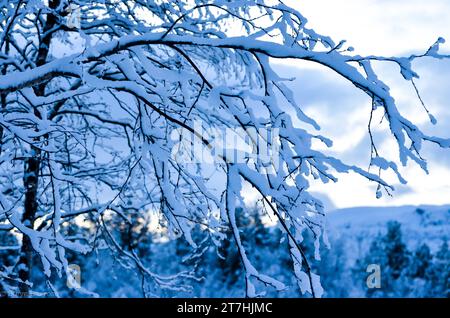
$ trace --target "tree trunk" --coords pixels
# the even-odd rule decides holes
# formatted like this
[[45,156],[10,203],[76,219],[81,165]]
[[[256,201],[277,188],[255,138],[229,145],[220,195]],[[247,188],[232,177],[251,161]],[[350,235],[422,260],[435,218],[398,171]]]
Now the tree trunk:
[[[0,95],[1,112],[4,113],[2,112],[6,109],[7,103],[7,93],[2,92]],[[3,147],[3,136],[4,130],[3,126],[0,125],[0,155],[1,155]],[[9,40],[7,37],[5,40],[5,55],[8,56],[9,52]],[[1,70],[1,75],[6,75],[8,66],[6,64]]]
[[[41,154],[41,150],[35,146],[31,146],[30,156],[24,160],[24,175],[23,180],[25,192],[24,211],[22,221],[28,228],[34,228],[34,223],[36,218],[36,214],[38,210],[38,196],[39,175],[42,159]],[[30,281],[32,267],[33,249],[31,242],[28,236],[24,235],[18,263],[18,274],[20,279],[23,283],[19,283],[19,289],[22,297],[28,297],[30,286],[25,282]],[[57,18],[53,13],[49,13],[42,31],[42,36],[36,61],[36,66],[41,66],[45,64],[47,59],[54,28],[57,23]],[[44,96],[47,83],[43,83],[33,88],[37,96]],[[56,9],[59,5],[60,0],[50,0],[49,5],[50,9]],[[35,108],[34,113],[40,119],[40,114]],[[37,138],[36,142],[42,141]]]
[[[25,160],[24,169],[24,177],[23,179],[25,190],[24,212],[22,222],[28,227],[33,228],[38,207],[37,194],[38,190],[40,163],[41,165],[40,150],[34,147],[33,147],[30,157]],[[22,282],[19,286],[20,291],[23,297],[27,297],[29,293],[29,286],[25,282],[29,281],[32,268],[32,260],[33,250],[30,238],[24,234],[23,236],[22,245],[19,258],[19,272],[18,270],[19,277]]]

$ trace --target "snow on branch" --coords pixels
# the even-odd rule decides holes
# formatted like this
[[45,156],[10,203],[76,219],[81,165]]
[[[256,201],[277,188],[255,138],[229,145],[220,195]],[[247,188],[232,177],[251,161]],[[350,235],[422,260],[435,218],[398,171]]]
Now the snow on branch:
[[[411,159],[427,172],[426,161],[421,152],[424,141],[449,149],[450,139],[428,135],[401,114],[388,87],[372,68],[376,62],[396,64],[404,80],[410,82],[432,122],[436,123],[421,97],[414,80],[420,77],[412,68],[413,61],[425,57],[447,60],[450,56],[439,52],[440,38],[426,52],[405,57],[392,57],[352,55],[352,48],[308,28],[306,18],[280,1],[249,0],[231,1],[149,1],[78,1],[77,23],[72,23],[70,1],[1,1],[0,77],[0,232],[21,238],[14,271],[0,273],[12,281],[10,288],[30,294],[32,255],[37,254],[41,260],[40,266],[50,281],[52,270],[63,276],[69,275],[69,255],[98,252],[106,247],[127,267],[131,267],[142,276],[143,295],[148,295],[147,278],[155,285],[172,290],[187,290],[180,280],[199,279],[189,271],[165,276],[155,273],[135,250],[140,241],[132,236],[136,232],[153,235],[148,228],[148,214],[155,213],[168,238],[183,237],[195,251],[202,247],[193,232],[202,228],[202,242],[210,240],[219,245],[226,229],[230,228],[245,271],[247,296],[260,296],[259,286],[281,290],[287,288],[283,283],[266,275],[252,263],[241,237],[236,209],[244,203],[243,185],[249,185],[277,219],[289,242],[289,250],[300,289],[318,297],[322,294],[319,277],[313,271],[300,243],[305,230],[312,232],[318,247],[324,235],[324,211],[322,203],[308,192],[310,182],[337,182],[339,174],[352,172],[377,185],[377,197],[394,189],[381,175],[381,170],[394,172],[402,184],[406,182],[395,162],[387,160],[378,150],[371,133],[373,111],[380,109],[398,146],[400,163],[405,166]],[[301,60],[324,66],[364,92],[371,101],[369,132],[371,139],[371,165],[379,169],[379,175],[313,149],[312,142],[316,139],[332,149],[332,138],[318,134],[318,120],[308,116],[271,63],[275,59]],[[227,150],[218,141],[220,133],[228,136],[230,131],[241,138],[252,154],[240,150],[237,143]],[[182,157],[184,147],[195,159]],[[49,281],[53,293],[58,292]]]

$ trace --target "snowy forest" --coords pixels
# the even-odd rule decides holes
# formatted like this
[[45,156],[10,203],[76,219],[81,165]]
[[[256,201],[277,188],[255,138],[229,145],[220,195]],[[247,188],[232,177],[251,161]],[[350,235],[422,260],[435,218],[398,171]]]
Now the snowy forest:
[[[0,0],[0,298],[59,297],[450,297],[450,277],[448,244],[450,205],[330,209],[316,188],[356,175],[359,183],[371,185],[374,198],[394,197],[411,176],[402,168],[413,165],[431,177],[434,173],[427,160],[428,149],[443,149],[444,157],[450,155],[450,132],[443,136],[423,127],[424,123],[449,129],[450,122],[442,121],[422,93],[416,63],[433,60],[443,68],[449,64],[450,54],[442,48],[446,40],[439,36],[420,51],[398,56],[360,54],[344,40],[334,39],[311,28],[306,17],[295,7],[278,0],[98,0]],[[367,102],[358,106],[365,112],[365,164],[355,163],[336,152],[333,136],[321,132],[321,115],[304,108],[305,100],[299,100],[293,78],[283,76],[278,63],[312,65],[336,76]],[[400,82],[408,86],[423,121],[401,107],[378,65],[393,66]],[[350,121],[333,123],[337,126],[352,125]]]

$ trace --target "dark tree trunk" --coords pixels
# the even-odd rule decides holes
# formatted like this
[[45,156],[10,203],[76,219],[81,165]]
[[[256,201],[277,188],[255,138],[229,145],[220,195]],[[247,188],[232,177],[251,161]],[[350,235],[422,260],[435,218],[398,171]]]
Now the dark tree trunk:
[[[1,92],[0,95],[1,112],[3,113],[6,108],[7,104],[7,93],[6,93]],[[0,125],[0,156],[3,148],[3,136],[4,130],[3,126]],[[7,56],[9,52],[9,40],[10,39],[6,38],[5,43],[5,55]],[[6,75],[7,71],[7,65],[5,65],[1,70],[1,75]]]
[[[38,196],[39,176],[42,160],[41,151],[38,147],[31,146],[31,150],[30,157],[26,158],[24,162],[24,175],[23,180],[25,192],[24,211],[22,221],[28,228],[34,228],[34,223],[36,218],[36,214],[38,210]],[[19,287],[22,297],[29,297],[29,285],[24,282],[30,281],[32,267],[33,249],[30,238],[24,235],[18,263],[18,272],[19,278],[25,283],[20,283]],[[41,66],[45,64],[48,56],[51,41],[54,29],[57,23],[57,18],[54,14],[49,13],[42,31],[42,36],[39,45],[38,53],[36,61],[36,66]],[[44,96],[47,83],[42,83],[33,88],[37,96]],[[49,8],[54,9],[59,6],[59,0],[51,0],[49,3]],[[34,110],[36,116],[40,117],[39,111]],[[34,140],[38,142],[43,140]]]
[[[28,227],[33,228],[38,207],[37,194],[38,190],[40,163],[41,163],[40,150],[34,147],[33,147],[30,157],[25,160],[24,173],[24,177],[23,179],[25,190],[24,212],[22,222]],[[23,235],[22,245],[19,258],[19,272],[18,270],[19,278],[24,282],[29,281],[32,267],[32,260],[33,250],[31,242],[28,236]],[[28,296],[29,290],[29,286],[22,282],[19,286],[21,294],[25,297]]]

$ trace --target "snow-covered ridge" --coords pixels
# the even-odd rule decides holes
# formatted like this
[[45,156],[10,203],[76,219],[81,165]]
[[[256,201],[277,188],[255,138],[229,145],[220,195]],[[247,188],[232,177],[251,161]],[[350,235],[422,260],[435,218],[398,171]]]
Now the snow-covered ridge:
[[356,225],[371,223],[383,223],[392,220],[403,221],[410,220],[411,216],[417,214],[415,210],[421,209],[434,215],[434,216],[449,213],[450,208],[450,204],[441,206],[427,205],[413,206],[413,205],[390,207],[358,207],[339,209],[328,212],[328,219],[331,226],[340,226],[349,223]]
[[354,245],[359,249],[365,250],[369,248],[370,243],[378,234],[386,232],[386,224],[390,221],[396,221],[402,224],[402,229],[404,240],[409,246],[413,247],[421,243],[426,243],[433,249],[437,248],[442,241],[450,238],[450,205],[435,206],[429,205],[409,206],[389,207],[360,207],[340,209],[329,212],[327,220],[329,232],[332,239],[344,238],[349,244]]

